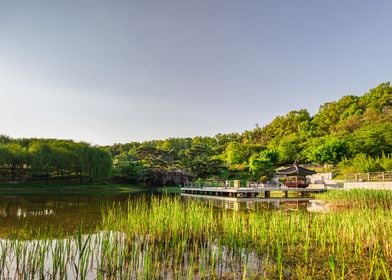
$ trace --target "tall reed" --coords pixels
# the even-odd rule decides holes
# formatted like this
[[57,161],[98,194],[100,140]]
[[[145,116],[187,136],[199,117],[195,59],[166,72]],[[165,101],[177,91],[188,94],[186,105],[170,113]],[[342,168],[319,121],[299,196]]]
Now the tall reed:
[[378,198],[382,203],[370,207],[348,208],[338,212],[322,213],[310,213],[301,211],[289,212],[285,210],[256,212],[238,212],[214,208],[199,201],[183,202],[180,197],[163,197],[141,198],[128,202],[126,207],[115,205],[103,211],[102,225],[96,233],[84,234],[80,231],[72,236],[53,239],[50,232],[41,231],[39,240],[18,240],[14,239],[0,240],[0,278],[39,279],[215,279],[223,278],[242,279],[390,279],[392,271],[392,224],[391,213],[384,195]]

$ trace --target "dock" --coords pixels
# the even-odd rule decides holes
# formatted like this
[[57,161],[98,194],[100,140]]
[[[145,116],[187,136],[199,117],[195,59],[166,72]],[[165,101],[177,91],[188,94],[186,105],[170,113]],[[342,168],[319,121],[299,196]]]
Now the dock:
[[186,194],[206,196],[233,197],[231,198],[272,198],[271,194],[281,194],[281,197],[288,198],[290,193],[295,194],[300,197],[306,197],[313,193],[324,192],[328,190],[325,188],[300,188],[272,185],[256,183],[246,182],[243,186],[235,181],[227,183],[219,182],[202,182],[204,183],[196,182],[188,183],[183,187],[181,187],[181,193]]

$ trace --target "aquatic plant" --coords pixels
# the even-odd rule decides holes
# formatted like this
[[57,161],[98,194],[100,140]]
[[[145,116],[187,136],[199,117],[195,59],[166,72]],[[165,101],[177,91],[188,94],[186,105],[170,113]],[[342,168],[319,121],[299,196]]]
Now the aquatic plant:
[[370,207],[348,208],[338,212],[322,213],[310,213],[302,211],[286,211],[240,212],[218,209],[196,200],[184,202],[180,197],[163,197],[141,198],[129,201],[126,207],[115,205],[103,210],[103,221],[96,233],[84,234],[80,231],[71,236],[53,239],[51,233],[41,232],[39,239],[27,240],[8,239],[0,241],[0,274],[2,278],[51,279],[217,279],[225,278],[238,279],[390,279],[392,263],[392,221],[389,207],[385,208],[385,196],[374,195],[376,205],[379,198],[380,204]]

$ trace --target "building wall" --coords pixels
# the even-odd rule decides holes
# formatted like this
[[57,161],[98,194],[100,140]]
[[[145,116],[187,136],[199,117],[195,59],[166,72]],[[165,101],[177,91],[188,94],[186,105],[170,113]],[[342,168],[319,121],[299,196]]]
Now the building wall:
[[333,173],[331,172],[327,172],[329,173],[317,173],[312,175],[308,175],[307,177],[313,185],[314,184],[321,184],[328,180],[332,180],[333,176]]

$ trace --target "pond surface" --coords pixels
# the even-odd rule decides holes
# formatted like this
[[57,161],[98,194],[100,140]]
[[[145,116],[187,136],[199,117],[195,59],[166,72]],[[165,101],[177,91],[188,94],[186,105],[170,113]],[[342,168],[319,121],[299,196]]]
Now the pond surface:
[[[334,278],[338,272],[338,278],[345,279],[346,272],[340,266],[335,272],[330,266],[332,253],[337,260],[344,259],[344,265],[356,276],[347,279],[376,279],[375,275],[385,275],[380,279],[389,279],[392,256],[389,251],[391,230],[390,208],[348,208],[340,212],[331,209],[330,214],[306,213],[302,211],[326,212],[328,203],[310,198],[285,198],[279,197],[259,198],[212,197],[189,195],[178,195],[175,199],[156,193],[140,193],[128,194],[94,195],[0,195],[0,279],[250,279],[317,279]],[[362,269],[370,263],[375,265],[375,274]],[[380,206],[391,205],[380,200]],[[367,254],[370,245],[372,255]],[[352,236],[359,236],[353,242]],[[190,203],[196,200],[203,203]],[[380,224],[386,225],[380,230]],[[312,266],[303,266],[308,262]]]
[[[0,196],[0,237],[6,237],[18,235],[25,231],[28,232],[35,228],[46,229],[53,231],[60,231],[63,233],[72,233],[81,229],[84,234],[93,231],[100,225],[103,211],[114,204],[126,207],[128,200],[133,200],[142,196],[149,197],[153,195],[157,196],[162,194],[147,192],[142,193],[107,195],[103,196],[91,195],[12,195]],[[193,200],[201,200],[208,204],[221,209],[231,209],[235,211],[262,211],[274,209],[299,210],[306,210],[310,206],[309,199],[242,199],[218,197],[214,198],[210,198],[183,196],[182,200],[186,202]]]
[[[47,228],[53,230],[58,229],[65,233],[74,232],[80,229],[87,232],[96,228],[101,223],[101,211],[115,203],[125,206],[128,200],[134,198],[137,194],[119,194],[117,195],[103,196],[71,195],[53,196],[55,195],[28,195],[6,196],[0,196],[0,237],[8,236],[13,233],[19,233],[24,230],[35,228]],[[149,195],[148,192],[142,195]]]

